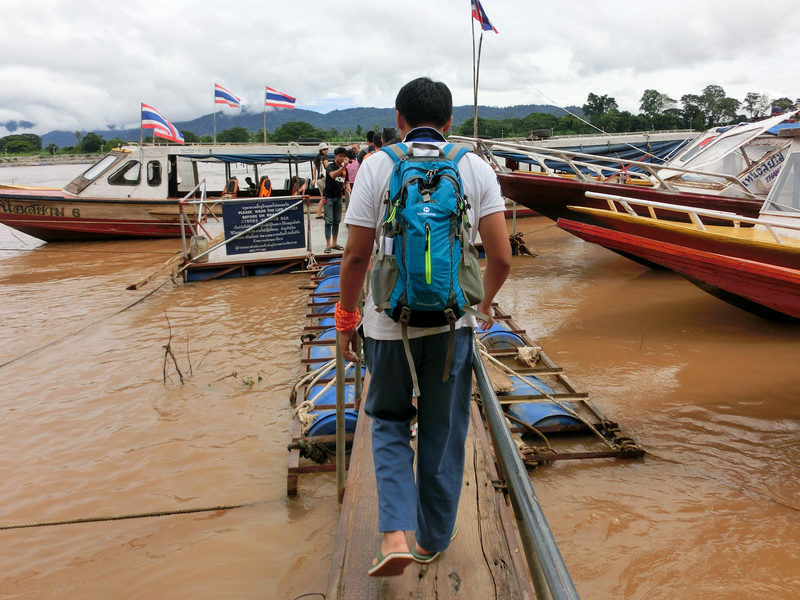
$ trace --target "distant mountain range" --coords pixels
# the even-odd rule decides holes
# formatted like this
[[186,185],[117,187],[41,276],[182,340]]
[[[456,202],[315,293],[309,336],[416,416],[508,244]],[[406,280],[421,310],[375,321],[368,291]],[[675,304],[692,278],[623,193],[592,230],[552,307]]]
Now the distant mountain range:
[[[307,122],[317,129],[328,130],[334,127],[341,133],[351,129],[355,131],[359,124],[365,133],[377,124],[381,127],[395,126],[395,110],[391,108],[353,108],[342,110],[337,110],[324,114],[301,109],[277,109],[266,112],[266,129],[271,131],[288,122],[295,121]],[[559,117],[566,114],[565,110],[551,105],[537,105],[533,104],[500,108],[480,105],[478,113],[481,118],[499,120],[513,118],[522,118],[533,112],[552,114]],[[237,127],[245,127],[251,131],[261,130],[264,126],[264,113],[245,112],[234,115],[220,113],[216,117],[216,128],[218,133],[226,129]],[[190,131],[199,136],[213,133],[214,114],[208,114],[193,120],[173,123],[179,130]],[[41,136],[43,147],[54,142],[58,147],[73,146],[77,141],[73,131],[52,131]],[[93,130],[107,140],[117,137],[127,141],[139,140],[140,134],[139,129],[113,130]],[[473,105],[454,107],[454,125],[460,125],[473,116]],[[577,114],[582,114],[580,107],[571,106],[566,108]]]

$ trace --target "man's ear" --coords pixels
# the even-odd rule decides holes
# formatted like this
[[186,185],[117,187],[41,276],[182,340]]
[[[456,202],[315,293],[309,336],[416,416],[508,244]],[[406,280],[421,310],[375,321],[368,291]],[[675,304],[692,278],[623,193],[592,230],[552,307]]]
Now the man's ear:
[[405,126],[405,122],[403,116],[396,109],[396,121],[397,127],[400,132],[401,129],[402,131]]
[[442,129],[442,132],[445,133],[449,131],[452,125],[453,119],[453,118],[452,114],[448,121],[444,126]]

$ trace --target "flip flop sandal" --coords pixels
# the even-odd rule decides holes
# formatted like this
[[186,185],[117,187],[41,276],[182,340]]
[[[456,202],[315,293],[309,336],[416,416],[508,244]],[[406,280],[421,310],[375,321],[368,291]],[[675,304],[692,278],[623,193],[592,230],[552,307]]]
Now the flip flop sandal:
[[324,253],[329,254],[330,254],[332,250],[331,247],[327,247],[324,249]]
[[342,246],[337,244],[338,245],[333,246],[332,249],[342,251],[345,249]]
[[[410,553],[413,557],[414,561],[420,564],[429,564],[438,558],[441,552],[436,552],[432,554],[422,554],[416,551],[416,546],[410,550]],[[458,527],[457,522],[454,525],[453,531],[450,540],[452,541],[458,532]]]
[[398,552],[390,553],[384,557],[379,549],[377,556],[378,563],[368,570],[368,576],[379,577],[387,577],[398,576],[402,574],[407,566],[414,562],[414,556],[409,552]]

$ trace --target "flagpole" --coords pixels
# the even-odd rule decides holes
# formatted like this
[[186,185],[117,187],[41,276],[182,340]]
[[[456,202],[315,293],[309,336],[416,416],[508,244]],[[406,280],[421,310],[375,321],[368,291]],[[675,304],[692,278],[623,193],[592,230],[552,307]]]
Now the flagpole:
[[216,86],[215,88],[214,104],[213,117],[213,143],[216,144]]
[[140,103],[140,148],[142,148],[143,144],[143,128],[142,109],[143,111],[142,103]]
[[476,59],[475,39],[474,32],[474,16],[470,12],[470,19],[472,35],[472,44],[473,66],[473,81],[474,103],[473,132],[473,137],[477,138],[478,134],[477,109],[477,82]]
[[265,99],[263,105],[263,128],[264,144],[265,146],[267,141],[266,136],[266,108],[267,90],[265,85]]
[[480,58],[481,58],[482,42],[484,33],[482,29],[478,45],[477,60],[475,70],[475,88],[474,111],[474,137],[478,138],[478,98],[479,80]]

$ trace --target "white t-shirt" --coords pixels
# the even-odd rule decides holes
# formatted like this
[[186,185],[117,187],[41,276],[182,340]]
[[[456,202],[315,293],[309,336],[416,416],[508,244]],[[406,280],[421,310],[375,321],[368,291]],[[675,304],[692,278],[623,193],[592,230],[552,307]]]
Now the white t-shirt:
[[[384,152],[379,151],[366,158],[361,164],[351,194],[350,203],[346,212],[345,223],[374,229],[377,243],[385,213],[384,196],[389,187],[394,164],[392,158]],[[489,164],[473,153],[467,153],[458,164],[464,192],[471,206],[468,210],[469,221],[472,225],[470,236],[473,244],[476,238],[481,217],[506,209],[496,175]],[[395,322],[382,311],[377,312],[370,290],[365,299],[363,321],[365,335],[373,339],[387,340],[402,339],[401,325]],[[408,328],[408,337],[413,338],[449,331],[449,326],[438,328]],[[457,321],[456,327],[477,327],[476,319],[468,314]],[[417,154],[435,151],[418,149]],[[442,147],[447,144],[436,142],[437,146]],[[414,146],[415,142],[410,142],[408,146]]]

